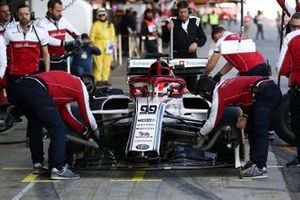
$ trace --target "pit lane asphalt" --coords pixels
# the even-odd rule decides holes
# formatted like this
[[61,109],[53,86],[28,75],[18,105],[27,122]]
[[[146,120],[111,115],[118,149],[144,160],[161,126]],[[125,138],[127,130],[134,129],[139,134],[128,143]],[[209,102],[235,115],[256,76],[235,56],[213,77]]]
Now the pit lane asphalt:
[[[238,179],[238,169],[222,169],[187,171],[156,171],[146,172],[140,171],[132,172],[114,171],[96,172],[80,171],[81,179],[77,180],[63,181],[50,181],[47,176],[36,176],[31,173],[31,163],[29,150],[24,143],[12,145],[0,145],[0,199],[93,199],[129,199],[127,200],[136,199],[207,199],[211,200],[228,199],[300,199],[300,193],[299,168],[291,169],[282,167],[295,153],[295,149],[288,146],[275,136],[275,140],[271,142],[268,160],[268,174],[269,178],[264,180],[244,180]],[[273,67],[278,57],[278,40],[269,38],[276,38],[276,27],[265,27],[267,41],[257,41],[257,47],[265,56],[269,58]],[[14,125],[14,129],[0,134],[0,141],[23,139],[25,136],[25,129],[26,123]],[[126,69],[125,65],[117,68],[112,74],[111,82],[117,87],[127,90],[126,79],[125,75]],[[207,55],[208,50],[211,46],[210,41],[204,48],[199,50],[199,55]],[[207,28],[207,35],[210,35]],[[229,76],[234,75],[233,71]],[[236,27],[232,29],[235,31]]]

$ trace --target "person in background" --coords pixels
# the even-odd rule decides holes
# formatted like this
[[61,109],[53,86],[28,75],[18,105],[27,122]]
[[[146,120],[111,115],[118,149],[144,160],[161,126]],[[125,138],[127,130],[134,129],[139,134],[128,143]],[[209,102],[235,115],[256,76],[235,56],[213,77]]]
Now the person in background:
[[82,43],[82,45],[78,52],[75,52],[72,57],[71,72],[72,74],[80,77],[81,76],[85,74],[88,74],[93,75],[93,55],[100,55],[101,53],[100,49],[91,43],[89,37],[87,33],[85,33],[81,35]]
[[[65,41],[68,32],[72,36],[77,41],[75,42],[81,43],[80,33],[63,17],[62,18],[63,5],[61,0],[49,0],[47,4],[47,10],[46,17],[40,20],[37,24],[38,27],[42,28],[47,31],[50,37],[49,42],[49,54],[54,57],[58,57],[62,56],[65,52],[65,45],[69,45]],[[60,60],[52,60],[50,64],[50,70],[60,70],[67,71],[67,62],[65,58]],[[43,59],[40,66],[40,71],[45,71],[45,67]]]
[[289,84],[288,85],[290,88],[289,92],[290,96],[290,108],[289,106],[291,121],[291,128],[295,135],[296,139],[297,155],[294,159],[287,163],[287,167],[300,167],[300,52],[300,19],[300,12],[296,12],[296,13],[292,15],[289,25],[291,32],[286,35],[284,39],[277,64],[277,69],[280,75],[288,76],[289,80]]
[[[189,16],[189,9],[187,1],[180,1],[177,5],[177,16],[171,18],[167,24],[167,28],[164,34],[165,43],[170,41],[170,31],[173,27],[173,41],[174,47],[173,52],[174,58],[197,58],[197,48],[203,46],[206,42],[206,36],[204,31],[202,25],[200,18],[192,16]],[[195,89],[196,82],[198,76],[194,75],[192,76],[187,76],[183,77],[187,84],[187,89],[192,93]]]
[[259,10],[258,9],[257,14],[254,19],[254,22],[257,26],[256,40],[260,39],[259,38],[259,35],[261,35],[261,39],[264,40],[264,37],[263,22],[264,19],[263,12]]
[[213,10],[211,14],[209,14],[209,22],[211,26],[211,30],[212,30],[216,27],[219,26],[219,15]]
[[11,15],[9,7],[9,5],[5,3],[1,3],[0,1],[0,35],[4,35],[3,34],[6,29],[11,27],[15,25],[16,23],[14,19]]
[[154,11],[151,9],[146,9],[144,13],[144,19],[141,26],[141,31],[140,33],[142,37],[142,40],[145,41],[145,48],[147,52],[148,53],[157,53],[158,51],[158,36],[159,38],[157,26],[153,18],[154,16]]
[[97,18],[98,20],[93,23],[91,30],[90,37],[91,41],[94,45],[100,49],[101,53],[102,54],[98,56],[94,56],[94,75],[97,85],[104,86],[111,86],[111,83],[108,82],[110,75],[111,69],[111,65],[113,58],[114,48],[116,40],[115,35],[115,29],[113,24],[109,22],[108,21],[108,16],[106,11],[105,8],[101,8],[97,10]]
[[275,21],[276,19],[276,24],[278,35],[278,39],[280,39],[281,35],[281,22],[282,18],[280,13],[281,12],[277,11],[277,15]]
[[206,28],[207,23],[208,25],[209,19],[208,14],[206,13],[204,13],[201,17],[201,21],[204,28],[205,30]]
[[250,14],[250,12],[246,12],[248,13],[244,16],[244,33],[245,37],[250,38],[250,31],[251,25],[253,20]]
[[136,12],[131,8],[130,8],[125,11],[125,14],[122,18],[118,26],[118,30],[121,34],[122,40],[122,52],[123,56],[128,56],[129,48],[128,39],[129,41],[129,33],[136,32],[137,28],[137,20],[135,14]]

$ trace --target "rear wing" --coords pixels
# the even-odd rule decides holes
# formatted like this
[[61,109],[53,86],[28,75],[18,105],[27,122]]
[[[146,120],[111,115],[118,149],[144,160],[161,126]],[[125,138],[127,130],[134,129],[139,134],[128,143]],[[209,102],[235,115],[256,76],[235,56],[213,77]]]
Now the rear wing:
[[[205,68],[208,61],[208,59],[206,58],[176,58],[178,59],[173,59],[168,61],[168,63],[172,70],[175,75],[190,75],[201,74],[203,73]],[[127,75],[146,75],[148,74],[148,70],[153,63],[156,62],[156,59],[144,59],[130,58],[132,59],[128,59],[127,70]]]

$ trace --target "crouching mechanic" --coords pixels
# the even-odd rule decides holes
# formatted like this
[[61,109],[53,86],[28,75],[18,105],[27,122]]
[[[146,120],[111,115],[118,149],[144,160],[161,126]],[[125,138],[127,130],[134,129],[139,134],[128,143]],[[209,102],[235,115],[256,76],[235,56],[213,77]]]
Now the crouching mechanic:
[[[91,130],[96,137],[99,137],[99,134],[96,122],[90,110],[88,100],[88,92],[84,84],[79,78],[62,71],[51,71],[24,77],[15,82],[14,93],[16,107],[28,118],[28,125],[27,130],[29,134],[31,155],[34,166],[33,171],[35,173],[44,173],[43,167],[44,159],[43,154],[42,127],[45,127],[48,131],[51,140],[50,147],[50,152],[52,159],[50,163],[53,167],[51,171],[51,179],[76,179],[80,176],[69,170],[65,164],[66,127],[64,122],[74,130],[82,134],[89,140],[91,136],[86,135],[87,129]],[[71,102],[77,102],[84,125],[80,123],[77,119],[72,116],[67,107]]]
[[211,111],[208,119],[200,130],[199,133],[199,143],[204,144],[205,136],[208,134],[216,127],[222,118],[225,106],[239,106],[248,115],[244,114],[238,119],[237,126],[239,128],[246,128],[248,135],[250,150],[250,159],[244,167],[240,175],[241,178],[267,178],[267,174],[266,165],[268,153],[269,139],[269,135],[268,131],[270,126],[272,114],[275,109],[279,104],[281,99],[281,91],[275,83],[267,77],[257,76],[249,76],[237,77],[225,80],[215,87],[216,83],[209,77],[205,76],[201,76],[196,87],[196,93],[201,95],[205,99],[212,101]]
[[[271,72],[270,73],[270,68],[268,64],[267,65],[265,59],[260,52],[256,51],[255,52],[243,53],[238,53],[223,55],[223,56],[227,62],[223,67],[213,78],[215,81],[219,82],[222,76],[228,72],[233,68],[236,68],[239,72],[239,76],[269,76]],[[221,56],[220,51],[221,41],[239,40],[239,35],[228,31],[222,26],[218,26],[213,29],[212,34],[212,38],[216,44],[215,50],[209,60],[205,69],[205,74],[209,75],[216,65],[218,61]],[[243,36],[242,39],[246,39]]]

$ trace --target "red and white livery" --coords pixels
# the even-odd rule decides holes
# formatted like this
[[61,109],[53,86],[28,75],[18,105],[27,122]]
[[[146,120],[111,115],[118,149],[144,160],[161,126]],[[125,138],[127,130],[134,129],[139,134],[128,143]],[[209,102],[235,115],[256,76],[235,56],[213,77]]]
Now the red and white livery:
[[67,33],[69,34],[75,39],[78,37],[80,37],[80,33],[64,18],[63,17],[61,18],[57,21],[55,21],[48,17],[46,17],[42,19],[37,23],[37,26],[44,29],[48,31],[50,37],[49,44],[49,54],[52,55],[56,56],[60,56],[64,54],[64,47],[61,42],[65,40],[66,38]]
[[[257,51],[249,53],[241,53],[229,54],[223,55],[224,58],[239,71],[242,72],[246,72],[250,70],[256,66],[261,64],[266,63],[264,57]],[[237,34],[227,31],[225,31],[222,37],[217,41],[216,46],[214,51],[217,53],[220,53],[220,50],[222,41],[238,40],[239,38],[239,34]],[[241,38],[244,39],[246,38]]]
[[41,47],[48,45],[49,36],[47,32],[41,28],[35,27],[31,25],[27,33],[25,33],[19,24],[7,30],[4,33],[4,39],[6,43],[7,47],[7,56],[9,57],[8,64],[8,73],[11,75],[23,75],[30,74],[34,73],[38,71],[39,62],[39,58],[41,53]]
[[[89,105],[89,96],[85,86],[83,82],[78,77],[72,76],[65,72],[61,71],[50,71],[50,72],[33,75],[33,77],[37,77],[38,79],[42,80],[47,88],[49,94],[53,99],[55,103],[58,107],[62,117],[67,124],[75,131],[81,133],[85,130],[85,125],[91,130],[97,130],[97,125],[95,119],[92,114]],[[84,125],[76,119],[68,108],[70,108],[70,103],[74,103],[72,102],[77,102],[80,113],[83,120]]]

